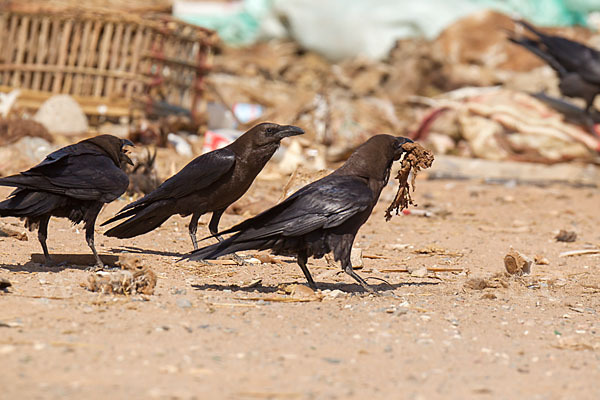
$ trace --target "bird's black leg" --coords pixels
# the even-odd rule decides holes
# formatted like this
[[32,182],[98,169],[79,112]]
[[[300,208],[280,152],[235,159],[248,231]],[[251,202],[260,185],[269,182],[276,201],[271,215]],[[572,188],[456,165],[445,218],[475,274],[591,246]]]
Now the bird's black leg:
[[221,209],[223,210],[214,211],[212,214],[211,219],[209,223],[209,230],[211,234],[212,235],[216,237],[219,242],[222,242],[224,239],[220,236],[222,235],[218,235],[218,227],[220,220],[220,219],[223,214],[225,210],[226,209]]
[[297,258],[297,262],[305,276],[307,280],[310,287],[314,290],[318,289],[317,288],[316,284],[313,279],[306,265],[307,261],[307,257],[306,252],[303,251],[298,253]]
[[[221,242],[224,240],[222,236],[218,234],[218,225],[221,217],[226,209],[221,209],[223,210],[218,210],[213,212],[211,219],[209,223],[209,230],[212,235],[216,237],[219,242]],[[236,254],[237,253],[232,253],[231,256],[235,262],[239,265],[247,265],[243,258]]]
[[39,240],[43,250],[45,258],[45,263],[48,267],[54,264],[54,263],[49,253],[46,242],[47,236],[48,227],[50,216],[45,216],[40,219],[38,230],[38,240]]
[[348,261],[344,260],[342,267],[345,273],[349,275],[354,279],[367,291],[371,293],[375,293],[375,290],[362,278],[355,272],[354,271],[349,259],[349,255],[348,257]]
[[196,250],[198,249],[198,244],[196,234],[197,233],[198,221],[202,214],[200,213],[194,213],[190,221],[189,228],[189,234],[195,251]]
[[94,240],[94,228],[96,219],[99,212],[102,206],[100,205],[97,212],[88,220],[86,221],[85,232],[86,241],[88,245],[91,249],[96,260],[96,262],[94,266],[96,270],[100,270],[104,268],[104,265],[97,252],[95,247]]

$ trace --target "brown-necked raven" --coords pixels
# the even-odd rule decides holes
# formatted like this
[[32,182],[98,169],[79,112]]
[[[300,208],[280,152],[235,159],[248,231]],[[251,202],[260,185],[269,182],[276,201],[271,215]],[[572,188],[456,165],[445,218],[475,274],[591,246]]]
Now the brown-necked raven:
[[220,242],[192,252],[184,258],[195,260],[213,259],[233,252],[254,249],[260,250],[271,249],[275,254],[295,256],[310,286],[316,288],[315,283],[306,265],[308,257],[322,258],[327,252],[333,252],[335,260],[340,261],[343,270],[366,289],[371,291],[370,286],[358,275],[354,272],[350,260],[351,249],[355,236],[362,225],[366,222],[378,200],[381,191],[388,181],[393,161],[398,160],[404,151],[402,145],[412,140],[388,135],[378,135],[371,138],[355,150],[348,160],[338,169],[327,176],[305,186],[277,205],[250,219],[218,234],[235,234]]
[[184,216],[193,214],[189,225],[189,232],[194,249],[198,248],[196,236],[199,217],[205,213],[212,212],[209,228],[211,234],[217,236],[219,221],[226,208],[241,197],[248,189],[255,178],[278,148],[282,138],[303,134],[303,130],[295,126],[262,123],[253,127],[228,146],[202,155],[194,159],[175,175],[168,179],[152,192],[140,199],[127,205],[115,216],[102,224],[103,225],[125,218],[130,218],[105,232],[105,235],[120,238],[131,238],[148,232],[158,227],[175,213]]

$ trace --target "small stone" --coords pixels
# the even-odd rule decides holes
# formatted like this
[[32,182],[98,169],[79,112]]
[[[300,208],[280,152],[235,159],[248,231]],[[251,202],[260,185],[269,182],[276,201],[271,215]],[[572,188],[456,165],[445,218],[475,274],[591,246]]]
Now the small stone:
[[88,132],[88,121],[86,116],[81,107],[70,95],[54,95],[44,102],[38,110],[33,119],[43,125],[49,132],[54,134],[75,135]]
[[188,299],[184,298],[178,298],[176,301],[177,306],[181,308],[191,308],[192,306],[192,304]]
[[549,263],[550,263],[548,259],[540,255],[536,255],[534,258],[535,264],[538,265],[549,265]]
[[407,314],[409,312],[409,308],[407,307],[400,307],[396,309],[395,314],[396,315],[398,316]]
[[351,251],[351,264],[354,270],[355,269],[359,269],[363,268],[364,264],[363,257],[363,253],[361,248],[352,248]]
[[0,278],[0,290],[2,290],[7,289],[7,288],[12,286],[12,285],[8,279],[4,278]]
[[345,295],[346,294],[342,291],[338,289],[335,289],[328,293],[327,296],[333,298],[337,298]]
[[415,270],[410,271],[410,275],[413,277],[422,278],[426,277],[428,273],[428,271],[426,267],[422,267]]
[[318,297],[314,290],[309,287],[304,285],[296,284],[295,286],[294,284],[290,294],[292,298],[303,299],[316,300]]
[[562,229],[561,229],[559,233],[555,236],[555,239],[560,242],[575,242],[577,238],[577,233],[573,231],[569,231]]

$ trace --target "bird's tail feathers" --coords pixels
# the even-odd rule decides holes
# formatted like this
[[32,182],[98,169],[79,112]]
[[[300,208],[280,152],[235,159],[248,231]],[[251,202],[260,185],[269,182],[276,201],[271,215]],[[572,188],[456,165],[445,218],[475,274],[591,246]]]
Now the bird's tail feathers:
[[211,260],[222,256],[240,251],[255,249],[262,249],[266,241],[262,240],[244,241],[236,242],[237,234],[231,237],[222,241],[191,252],[184,256],[179,261],[186,259],[192,261]]
[[54,209],[63,205],[64,200],[61,196],[43,192],[38,192],[18,189],[8,198],[0,203],[0,217],[10,216],[19,217],[37,217],[49,213]]
[[162,202],[158,202],[137,210],[132,210],[120,215],[118,215],[103,223],[103,225],[130,215],[134,216],[122,222],[118,225],[105,232],[104,235],[112,237],[125,238],[130,238],[152,231],[164,223],[172,214],[168,208]]

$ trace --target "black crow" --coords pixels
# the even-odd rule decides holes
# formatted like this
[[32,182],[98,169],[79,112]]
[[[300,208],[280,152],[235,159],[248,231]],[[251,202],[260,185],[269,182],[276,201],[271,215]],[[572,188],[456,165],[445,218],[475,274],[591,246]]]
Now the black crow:
[[13,216],[25,219],[25,225],[29,230],[38,229],[38,236],[48,265],[53,264],[46,244],[48,224],[51,216],[67,218],[75,224],[84,222],[87,242],[95,257],[97,267],[103,266],[94,245],[94,227],[97,216],[105,203],[111,202],[123,194],[127,188],[129,181],[127,175],[121,168],[122,163],[132,163],[123,150],[124,145],[134,145],[129,140],[121,139],[111,135],[100,135],[60,149],[50,154],[39,164],[26,171],[16,175],[0,178],[0,185],[16,187],[7,200],[0,203],[0,217]]
[[524,21],[515,21],[536,36],[536,38],[522,37],[509,37],[510,41],[525,48],[543,60],[557,72],[560,80],[559,88],[563,96],[581,98],[586,102],[586,111],[591,112],[595,97],[600,91],[600,52],[581,43],[558,36],[544,34],[533,26]]
[[121,238],[131,238],[154,230],[175,213],[183,216],[192,215],[189,226],[189,233],[194,249],[198,248],[196,235],[199,217],[205,213],[212,212],[209,228],[212,235],[217,235],[219,221],[226,208],[241,197],[248,189],[256,177],[278,148],[283,138],[303,134],[303,130],[297,127],[288,125],[284,126],[272,123],[262,123],[253,127],[228,146],[202,155],[194,159],[175,175],[168,179],[152,192],[140,199],[126,206],[115,216],[102,224],[103,225],[128,217],[125,221],[107,231],[104,235]]
[[342,269],[367,290],[372,291],[370,287],[360,276],[355,273],[350,262],[351,249],[356,235],[360,227],[366,222],[378,200],[381,191],[388,181],[392,164],[402,156],[404,143],[413,141],[405,138],[386,135],[378,135],[371,138],[355,150],[348,160],[338,169],[330,174],[302,188],[277,205],[218,234],[235,233],[223,241],[192,252],[184,258],[192,260],[212,259],[238,251],[253,249],[261,250],[270,249],[277,255],[297,256],[297,261],[311,287],[316,288],[315,283],[306,265],[308,257],[320,258],[332,251],[336,261],[340,261]]

